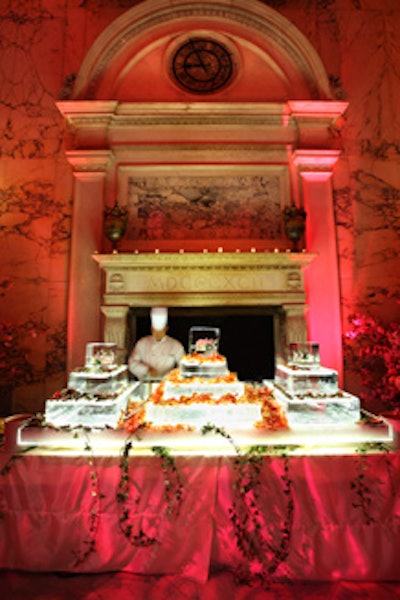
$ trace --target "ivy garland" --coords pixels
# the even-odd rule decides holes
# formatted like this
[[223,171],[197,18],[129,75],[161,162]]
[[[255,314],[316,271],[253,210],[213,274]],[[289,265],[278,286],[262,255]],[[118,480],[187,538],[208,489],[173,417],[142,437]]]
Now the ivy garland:
[[[119,466],[121,471],[116,497],[119,513],[119,525],[122,532],[133,546],[147,547],[159,542],[156,537],[149,536],[141,527],[137,533],[133,533],[133,526],[130,522],[131,512],[127,505],[130,496],[131,482],[129,475],[129,453],[133,444],[129,441],[132,435],[139,437],[140,431],[146,428],[146,424],[141,424],[135,431],[131,433],[122,450],[121,458]],[[84,563],[88,556],[95,551],[101,511],[101,500],[106,496],[101,492],[98,473],[95,467],[94,453],[90,440],[90,428],[83,428],[86,439],[84,449],[89,454],[88,461],[90,468],[90,492],[92,499],[88,534],[83,543],[86,548],[82,551],[74,551],[75,560],[74,567],[78,566]],[[167,448],[160,446],[154,446],[152,451],[161,461],[165,490],[164,497],[167,503],[166,513],[171,518],[176,518],[179,514],[184,495],[184,489],[181,477],[173,457]],[[34,447],[30,447],[16,454],[12,455],[0,472],[0,476],[6,476],[11,470],[15,462],[23,457],[23,455]],[[139,505],[140,497],[135,498],[135,504]],[[0,510],[0,518],[4,518],[4,512]],[[75,431],[74,436],[78,435]]]
[[[132,443],[127,441],[123,449],[120,462],[121,475],[118,487],[116,498],[119,510],[119,525],[120,529],[129,542],[134,546],[141,547],[148,547],[158,542],[157,539],[146,534],[141,527],[137,533],[134,533],[132,523],[130,522],[131,516],[131,512],[127,505],[130,495],[131,482],[129,475],[129,453],[132,447]],[[140,496],[135,498],[135,505],[139,504]]]
[[[290,476],[289,457],[295,446],[251,446],[244,453],[230,435],[222,428],[209,424],[202,428],[201,433],[205,435],[211,433],[224,437],[234,449],[236,454],[234,469],[236,473],[233,502],[228,511],[238,548],[246,560],[248,567],[247,571],[238,571],[238,577],[249,582],[256,578],[266,583],[288,557],[292,533],[294,512],[293,483]],[[274,545],[268,540],[265,534],[268,528],[260,508],[261,470],[264,459],[275,455],[283,458],[282,490],[286,500],[286,507],[279,544]],[[393,468],[387,456],[391,449],[386,443],[365,443],[357,448],[356,476],[350,483],[350,487],[358,498],[351,505],[360,510],[367,525],[377,522],[371,512],[373,502],[374,488],[368,484],[367,472],[368,468],[367,454],[372,450],[377,450],[385,455],[384,459],[393,497],[395,493],[393,474]],[[135,534],[131,522],[131,511],[127,505],[130,497],[131,483],[129,472],[129,455],[132,445],[130,439],[133,434],[139,437],[140,430],[146,428],[146,424],[142,424],[130,435],[123,448],[119,465],[121,473],[116,496],[119,512],[119,525],[122,532],[132,545],[140,547],[148,547],[160,542],[157,538],[149,535],[141,528]],[[98,473],[95,467],[94,456],[89,437],[89,430],[85,429],[86,440],[85,451],[89,453],[90,479],[90,491],[92,498],[88,536],[84,543],[86,547],[83,552],[75,552],[75,566],[81,565],[96,548],[96,542],[100,518],[101,501],[105,496],[101,493]],[[183,483],[174,459],[168,448],[161,446],[153,446],[152,451],[161,461],[165,490],[166,512],[170,518],[176,518],[179,514],[184,495]],[[0,476],[5,477],[11,470],[15,462],[23,457],[33,447],[29,447],[11,456],[0,472]],[[134,500],[137,507],[140,500],[139,496]],[[4,518],[4,511],[0,510],[0,518]]]
[[[135,534],[131,519],[131,511],[127,504],[130,498],[131,484],[129,473],[129,453],[132,447],[132,443],[128,439],[123,449],[120,462],[121,475],[118,487],[116,498],[119,509],[119,525],[121,530],[124,535],[132,545],[140,547],[146,547],[159,543],[158,538],[148,535],[141,526]],[[163,474],[165,491],[164,497],[167,504],[166,512],[169,518],[175,518],[179,515],[181,504],[183,500],[184,492],[182,481],[174,459],[169,450],[162,446],[154,446],[151,451],[161,459],[161,465]],[[134,499],[137,507],[140,501],[140,494]],[[147,425],[141,425],[134,433],[138,432]]]
[[163,446],[154,446],[152,449],[153,453],[161,459],[162,472],[164,477],[165,495],[165,499],[167,503],[167,514],[171,517],[176,518],[179,514],[181,505],[183,498],[183,485],[180,474],[176,466],[174,458],[171,454],[169,449]]
[[[202,428],[202,433],[207,434],[212,432],[225,438],[235,450],[237,456],[234,462],[234,468],[237,476],[234,486],[234,493],[233,504],[228,510],[230,520],[233,528],[237,546],[245,559],[248,566],[247,570],[239,569],[237,573],[239,579],[249,582],[253,579],[258,579],[267,584],[271,577],[288,556],[292,533],[294,512],[293,483],[290,476],[289,465],[289,455],[294,446],[251,446],[246,452],[242,452],[232,438],[224,429],[209,424]],[[260,474],[264,459],[276,454],[283,458],[283,474],[281,478],[283,486],[283,493],[286,498],[286,508],[281,531],[280,541],[275,546],[265,535],[269,528],[261,509],[262,503],[260,495],[261,483]]]
[[92,505],[90,515],[88,537],[83,543],[87,548],[82,552],[74,552],[75,557],[76,559],[74,565],[75,567],[83,564],[90,554],[96,550],[96,542],[100,519],[101,500],[106,497],[100,490],[98,473],[94,465],[94,456],[93,449],[90,442],[89,435],[89,431],[85,427],[84,431],[86,438],[84,450],[89,453],[88,461],[90,468],[90,485],[92,501]]
[[[368,483],[367,472],[368,468],[367,457],[367,453],[373,449],[377,449],[387,455],[390,451],[390,447],[383,443],[376,444],[364,443],[356,449],[359,459],[356,463],[356,476],[350,483],[350,487],[357,496],[357,500],[352,502],[353,508],[360,509],[366,524],[369,525],[376,522],[376,520],[371,513],[373,496],[373,491]],[[385,458],[385,463],[393,497],[395,493],[393,478],[392,467],[386,455]]]
[[13,466],[13,465],[17,460],[22,459],[23,455],[21,454],[12,454],[9,459],[0,472],[0,475],[3,476],[7,475],[11,470]]
[[[84,451],[90,453],[88,460],[91,469],[90,474],[90,486],[92,501],[92,505],[90,513],[89,529],[88,538],[82,543],[87,547],[83,552],[73,551],[75,558],[74,567],[78,566],[84,563],[88,556],[96,550],[96,542],[100,516],[100,502],[105,496],[100,492],[99,485],[99,477],[94,465],[94,455],[89,436],[90,428],[83,428],[86,439]],[[11,470],[15,461],[22,458],[24,454],[37,447],[31,446],[21,450],[20,449],[18,454],[13,454],[0,472],[1,477],[7,475]],[[44,419],[37,416],[28,420],[26,425],[35,424],[41,424]],[[4,514],[0,510],[0,518],[4,518]],[[72,436],[78,437],[76,431]]]

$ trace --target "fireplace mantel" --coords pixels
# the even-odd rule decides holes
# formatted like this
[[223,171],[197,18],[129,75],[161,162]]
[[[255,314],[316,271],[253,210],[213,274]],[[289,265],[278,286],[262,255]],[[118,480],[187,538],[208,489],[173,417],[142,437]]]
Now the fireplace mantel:
[[303,271],[315,258],[315,254],[283,252],[211,252],[196,253],[182,252],[176,253],[96,254],[92,256],[103,272],[102,313],[104,317],[104,341],[117,343],[122,355],[125,351],[126,318],[129,307],[150,307],[156,305],[171,307],[198,306],[266,306],[279,308],[284,316],[282,338],[279,344],[307,339],[306,304]]

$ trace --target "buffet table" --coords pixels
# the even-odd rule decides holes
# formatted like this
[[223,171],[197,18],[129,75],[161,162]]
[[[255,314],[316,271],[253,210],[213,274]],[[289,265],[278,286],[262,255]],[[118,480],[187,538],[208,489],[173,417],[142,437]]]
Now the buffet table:
[[0,451],[0,540],[0,568],[28,571],[81,572],[127,571],[139,574],[176,574],[202,582],[207,579],[210,568],[245,569],[252,573],[267,572],[275,580],[398,580],[398,558],[400,551],[400,452],[378,450],[324,454],[292,453],[286,449],[238,464],[236,456],[199,456],[177,455],[172,460],[169,454],[111,453],[32,450],[16,456]]

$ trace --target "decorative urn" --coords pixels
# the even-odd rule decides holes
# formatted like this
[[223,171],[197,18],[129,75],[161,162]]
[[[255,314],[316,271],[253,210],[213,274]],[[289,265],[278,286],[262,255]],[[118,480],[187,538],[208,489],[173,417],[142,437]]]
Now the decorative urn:
[[293,244],[293,250],[297,252],[298,250],[298,244],[305,232],[306,220],[306,213],[303,208],[291,205],[285,208],[283,212],[284,231],[287,237]]
[[106,207],[103,212],[103,229],[106,237],[112,244],[113,252],[118,252],[118,242],[122,239],[125,234],[128,221],[128,210],[126,206],[120,206],[116,200],[115,203],[112,207]]

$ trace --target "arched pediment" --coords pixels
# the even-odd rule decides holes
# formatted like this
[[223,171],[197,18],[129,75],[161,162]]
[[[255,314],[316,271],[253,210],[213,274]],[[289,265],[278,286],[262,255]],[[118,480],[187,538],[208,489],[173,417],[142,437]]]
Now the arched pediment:
[[[215,0],[211,2],[194,2],[190,0],[146,0],[119,17],[98,37],[85,58],[75,84],[73,99],[105,100],[110,99],[128,102],[148,102],[157,101],[180,102],[199,100],[230,102],[247,101],[273,102],[291,100],[326,100],[331,98],[326,72],[314,48],[301,32],[283,16],[257,0]],[[193,38],[210,39],[220,44],[229,51],[233,64],[233,73],[226,85],[210,93],[198,93],[190,91],[178,85],[172,69],[173,58],[180,46]]]

